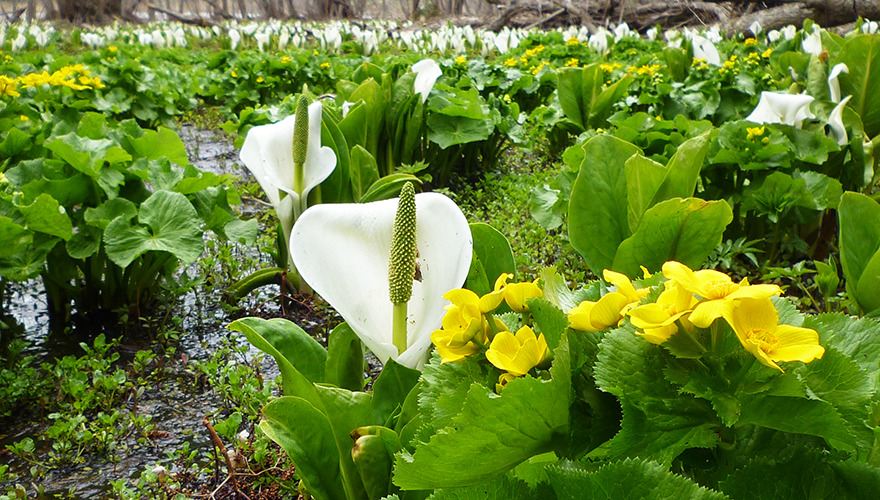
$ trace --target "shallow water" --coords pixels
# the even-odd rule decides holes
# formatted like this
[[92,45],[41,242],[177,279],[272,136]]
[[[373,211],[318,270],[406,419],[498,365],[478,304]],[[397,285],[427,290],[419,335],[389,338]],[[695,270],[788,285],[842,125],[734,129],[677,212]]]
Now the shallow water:
[[[110,481],[125,479],[132,488],[143,470],[159,462],[170,463],[164,452],[175,450],[186,441],[190,441],[191,449],[210,447],[210,440],[201,423],[203,416],[216,414],[224,405],[222,397],[209,388],[197,387],[186,367],[193,360],[206,360],[229,336],[236,345],[247,344],[243,336],[226,329],[227,313],[219,306],[220,291],[210,287],[187,293],[180,299],[181,335],[173,362],[166,366],[158,384],[148,388],[139,402],[130,397],[123,403],[130,412],[136,404],[138,414],[150,415],[156,431],[151,443],[137,445],[135,432],[127,436],[127,450],[119,453],[120,462],[109,463],[104,456],[86,456],[85,463],[52,470],[43,478],[33,479],[28,471],[30,466],[7,452],[0,452],[0,465],[7,464],[20,475],[17,482],[27,486],[29,495],[36,496],[35,485],[45,488],[46,498],[52,498],[52,494],[73,491],[73,499],[84,500],[112,498]],[[38,362],[49,361],[71,354],[80,355],[79,341],[89,342],[100,332],[75,330],[68,336],[50,335],[47,306],[39,279],[24,283],[10,283],[7,289],[6,313],[12,315],[24,330],[20,338],[29,344],[25,354],[37,355]],[[216,133],[183,126],[179,132],[186,144],[192,162],[201,169],[219,174],[230,173],[245,175],[235,165],[238,155],[230,140]],[[6,446],[27,437],[34,439],[38,448],[45,443],[40,437],[49,424],[37,423],[40,415],[24,415],[11,419],[12,425],[0,430],[0,450],[5,450]],[[278,288],[269,286],[242,303],[245,312],[278,313],[277,303],[268,299],[278,294]],[[267,356],[260,369],[265,380],[272,380],[279,374],[274,360]],[[147,341],[134,345],[122,345],[120,351],[122,360],[131,359],[137,350],[151,348]],[[267,256],[260,256],[256,249],[239,247],[233,251],[258,259],[261,265],[271,265]],[[325,334],[323,325],[305,322],[301,326],[312,334]],[[252,348],[247,353],[248,361],[260,352]],[[244,211],[263,209],[257,204],[250,204]],[[186,270],[192,275],[198,272],[197,264]],[[118,332],[106,331],[108,338],[116,337]],[[0,484],[0,493],[7,485]]]

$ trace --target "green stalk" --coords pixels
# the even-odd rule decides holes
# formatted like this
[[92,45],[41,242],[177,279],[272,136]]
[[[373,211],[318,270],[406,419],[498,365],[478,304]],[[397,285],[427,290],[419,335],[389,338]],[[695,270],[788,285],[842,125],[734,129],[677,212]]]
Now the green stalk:
[[393,316],[392,339],[393,343],[398,350],[398,354],[402,354],[408,347],[407,326],[408,302],[403,302],[401,303],[393,304]]

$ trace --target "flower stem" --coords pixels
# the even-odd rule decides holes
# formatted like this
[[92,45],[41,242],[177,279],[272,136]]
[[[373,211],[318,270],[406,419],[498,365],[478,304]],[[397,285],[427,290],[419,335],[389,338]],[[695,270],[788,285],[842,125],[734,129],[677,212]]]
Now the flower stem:
[[731,381],[731,387],[735,393],[737,393],[740,385],[743,381],[745,377],[750,370],[754,364],[757,358],[750,355],[743,364],[738,373],[734,377]]
[[402,354],[408,347],[407,328],[407,310],[408,302],[399,303],[393,304],[393,316],[392,337],[392,341],[398,351],[398,355]]

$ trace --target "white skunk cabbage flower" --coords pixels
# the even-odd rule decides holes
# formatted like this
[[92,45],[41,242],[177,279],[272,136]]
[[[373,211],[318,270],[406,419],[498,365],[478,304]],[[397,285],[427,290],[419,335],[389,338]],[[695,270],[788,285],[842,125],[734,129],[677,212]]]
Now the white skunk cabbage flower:
[[838,103],[829,115],[828,124],[830,128],[832,138],[836,140],[839,146],[845,146],[849,141],[842,119],[842,113],[847,103],[851,98],[853,96],[848,96]]
[[692,38],[693,50],[693,56],[697,59],[704,59],[709,65],[720,66],[722,65],[719,54],[713,43],[709,40],[697,34],[693,34]]
[[289,241],[290,232],[297,217],[306,209],[309,192],[328,178],[335,168],[337,160],[334,152],[330,147],[321,147],[321,133],[322,105],[318,101],[308,106],[308,145],[300,179],[295,171],[293,149],[296,114],[292,115],[276,123],[254,127],[249,131],[242,148],[240,158],[256,179],[275,208],[285,236],[285,241]]
[[411,69],[416,75],[414,86],[414,91],[421,95],[421,102],[425,102],[437,79],[442,75],[442,71],[438,63],[432,59],[424,59],[412,65]]
[[845,63],[839,63],[833,67],[828,77],[828,84],[830,93],[831,101],[837,103],[841,100],[839,80],[839,75],[842,73],[849,73],[849,69]]
[[808,107],[815,100],[812,96],[801,94],[783,94],[764,91],[761,95],[758,105],[745,120],[759,124],[776,123],[789,125],[801,128],[803,120],[815,117]]
[[390,300],[389,267],[393,227],[398,207],[398,198],[362,204],[324,204],[311,207],[295,222],[290,242],[291,254],[295,265],[304,280],[338,312],[369,349],[384,363],[390,358],[410,368],[422,369],[431,346],[430,333],[441,326],[447,302],[442,296],[450,290],[461,287],[467,276],[472,256],[472,236],[465,216],[453,201],[439,193],[415,194],[417,260],[422,280],[414,280],[407,311],[407,348],[399,354],[392,338],[394,306]]
[[241,40],[241,36],[239,32],[234,29],[229,30],[229,35],[231,43],[231,49],[234,50],[236,49]]
[[821,38],[820,31],[816,30],[811,34],[806,36],[802,42],[802,48],[805,53],[813,55],[820,56],[823,50]]

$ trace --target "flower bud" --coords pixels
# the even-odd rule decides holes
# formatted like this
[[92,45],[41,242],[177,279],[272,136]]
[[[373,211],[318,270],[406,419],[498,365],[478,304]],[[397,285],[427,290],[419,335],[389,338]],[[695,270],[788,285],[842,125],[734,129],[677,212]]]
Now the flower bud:
[[295,114],[295,118],[293,140],[293,160],[295,165],[301,165],[305,163],[308,146],[309,127],[308,100],[304,95],[301,95],[297,103]]

